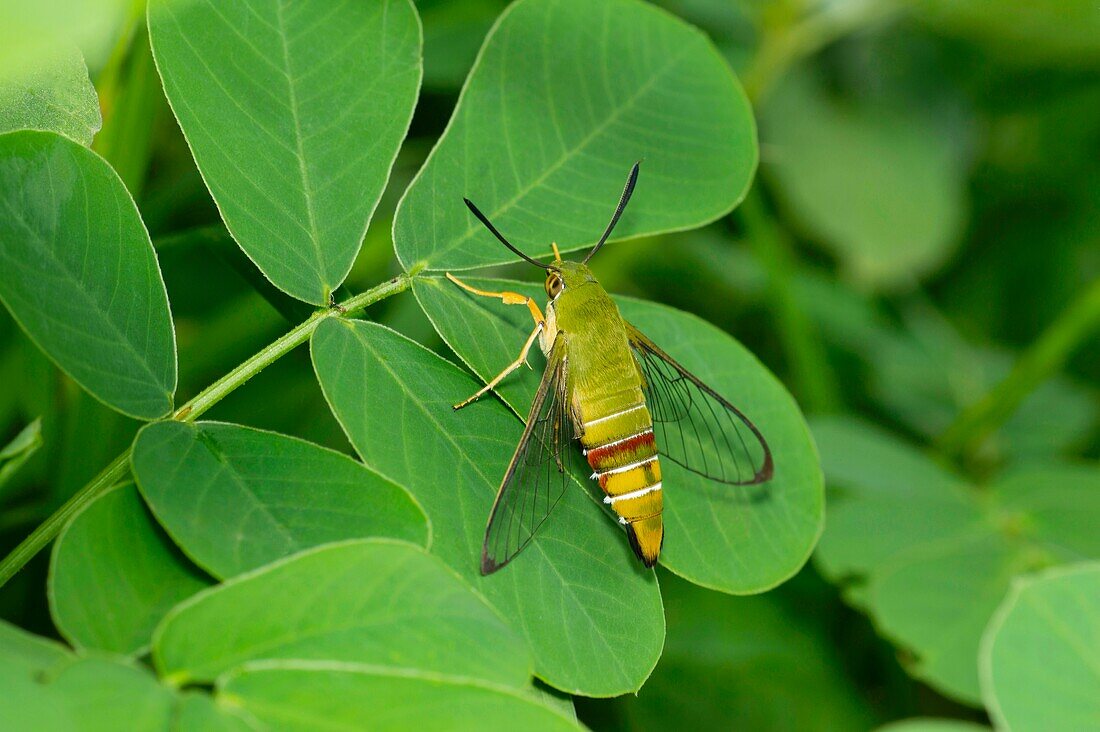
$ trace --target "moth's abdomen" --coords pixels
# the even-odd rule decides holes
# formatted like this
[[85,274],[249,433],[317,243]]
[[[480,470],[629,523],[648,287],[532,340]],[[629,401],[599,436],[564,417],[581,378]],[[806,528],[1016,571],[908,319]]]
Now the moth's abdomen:
[[661,470],[652,428],[652,419],[643,401],[631,405],[602,409],[603,415],[586,412],[581,441],[589,464],[594,470],[592,478],[598,481],[605,495],[604,501],[611,506],[625,526],[633,549],[648,567],[656,563],[663,539]]

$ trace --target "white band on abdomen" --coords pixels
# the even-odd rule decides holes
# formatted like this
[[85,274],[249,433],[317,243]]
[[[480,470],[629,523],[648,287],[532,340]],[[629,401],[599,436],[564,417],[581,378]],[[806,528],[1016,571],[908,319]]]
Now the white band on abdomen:
[[582,423],[585,427],[601,423],[632,412],[645,408],[645,404],[642,403],[613,414],[587,421]]
[[629,471],[654,461],[658,458],[657,454],[630,464],[605,470],[598,470],[592,473],[590,479],[597,479],[602,476],[611,475]]
[[645,487],[634,491],[614,496],[605,496],[604,503],[610,505],[622,500],[627,500],[641,497],[653,492],[662,490],[662,482],[659,481],[653,485]]

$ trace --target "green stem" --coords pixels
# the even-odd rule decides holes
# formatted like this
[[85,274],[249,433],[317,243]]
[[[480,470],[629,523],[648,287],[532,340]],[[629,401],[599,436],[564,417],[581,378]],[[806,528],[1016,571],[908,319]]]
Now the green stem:
[[403,291],[409,287],[411,279],[408,275],[400,275],[365,292],[348,299],[336,307],[315,313],[308,319],[260,351],[194,397],[176,412],[175,419],[186,422],[194,421],[219,401],[278,359],[306,341],[322,320],[334,317],[345,317],[357,314],[370,305],[380,300]]
[[766,272],[778,334],[786,352],[796,389],[809,411],[821,413],[835,411],[840,401],[836,378],[829,364],[824,347],[799,304],[793,292],[792,281],[796,266],[791,244],[785,233],[768,214],[758,190],[754,188],[740,206],[739,211],[749,243]]
[[8,554],[0,564],[0,588],[57,535],[70,518],[80,510],[93,498],[122,480],[128,472],[130,452],[128,448],[124,453],[115,458],[104,470],[76,493]]
[[826,4],[823,8],[790,24],[787,11],[781,12],[778,27],[765,28],[764,40],[751,65],[741,77],[746,91],[755,104],[789,68],[800,60],[817,52],[843,37],[878,21],[884,20],[905,7],[905,0],[862,0],[864,1]]
[[1060,370],[1073,351],[1096,330],[1100,328],[1100,278],[1096,278],[1087,288],[1042,334],[1020,357],[1009,374],[982,398],[962,411],[938,439],[938,449],[946,455],[961,455],[973,452],[991,434],[1009,419],[1023,400],[1048,378]]
[[[184,422],[193,421],[265,368],[306,341],[322,321],[335,317],[349,317],[359,313],[368,306],[409,288],[412,277],[403,274],[342,302],[339,306],[314,313],[311,317],[254,355],[180,407],[172,418]],[[40,525],[0,562],[0,588],[54,538],[69,519],[104,491],[125,478],[129,470],[131,448],[127,448],[98,475],[78,491],[60,508]]]
[[[747,232],[750,245],[767,272],[778,333],[790,363],[791,372],[801,398],[811,412],[834,412],[840,405],[838,382],[828,362],[824,347],[798,303],[791,284],[797,267],[793,247],[786,233],[768,213],[758,191],[754,189],[741,205],[739,211]],[[899,0],[864,0],[864,2],[832,4],[791,24],[790,8],[777,4],[778,22],[765,29],[764,41],[751,66],[741,78],[747,94],[755,106],[790,66],[852,32],[888,15],[900,6]]]

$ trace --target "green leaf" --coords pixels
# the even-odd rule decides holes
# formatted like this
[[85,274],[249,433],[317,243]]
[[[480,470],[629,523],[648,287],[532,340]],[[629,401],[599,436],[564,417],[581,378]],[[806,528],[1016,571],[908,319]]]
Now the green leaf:
[[620,703],[629,729],[637,731],[683,729],[709,730],[728,729],[736,719],[736,728],[764,732],[771,730],[799,730],[803,732],[868,729],[874,719],[854,684],[840,670],[842,663],[828,637],[812,626],[802,614],[789,611],[773,594],[736,599],[696,587],[676,578],[661,577],[668,621],[668,637],[661,662],[637,697],[624,697]]
[[1036,549],[1061,562],[1077,562],[1083,558],[1100,557],[1100,538],[1096,530],[1100,516],[1100,464],[1085,463],[1077,465],[1053,465],[1021,467],[999,477],[994,484],[1000,519],[1007,532],[1023,534],[1034,543]]
[[233,705],[221,703],[222,699],[215,700],[205,693],[191,692],[180,698],[176,712],[177,726],[172,728],[172,732],[256,732],[254,721],[245,716],[244,712]]
[[[871,371],[867,389],[894,416],[916,431],[931,438],[940,435],[961,412],[1007,376],[1017,357],[1007,350],[971,345],[943,315],[929,308],[916,308],[905,313],[904,330],[879,326],[858,346]],[[983,458],[1019,461],[1046,459],[1065,453],[1088,438],[1100,415],[1097,400],[1087,387],[1060,374],[1044,382],[1030,394],[997,432],[983,446]]]
[[14,437],[8,444],[0,448],[0,495],[2,495],[5,484],[20,468],[42,445],[42,436],[41,432],[42,422],[40,417],[29,424]]
[[456,414],[450,405],[477,389],[477,384],[457,367],[402,336],[379,325],[360,322],[321,323],[311,342],[314,364],[327,400],[366,464],[410,489],[426,508],[434,529],[432,551],[454,568],[519,630],[534,653],[536,674],[552,686],[574,694],[610,696],[637,690],[649,675],[660,654],[665,629],[658,585],[634,558],[621,531],[585,494],[580,486],[567,490],[550,518],[528,548],[503,570],[488,577],[479,576],[480,554],[486,524],[499,483],[522,432],[522,425],[502,406],[486,399]]
[[0,619],[0,687],[4,690],[0,697],[0,729],[62,729],[63,711],[48,703],[48,696],[43,690],[43,682],[49,675],[73,663],[76,658],[69,649],[54,641],[34,635]]
[[977,674],[978,647],[982,632],[1009,585],[1014,575],[1029,568],[1025,558],[1002,536],[977,528],[973,536],[966,535],[950,542],[921,544],[910,549],[870,577],[866,595],[877,625],[883,633],[911,651],[913,656],[906,664],[909,671],[950,697],[977,706],[980,702]]
[[31,675],[49,668],[54,665],[65,663],[73,658],[73,654],[66,648],[57,642],[34,635],[0,619],[0,664],[5,674],[14,673],[19,668]]
[[220,578],[236,575],[307,548],[334,541],[375,536],[397,538],[426,546],[430,531],[423,511],[406,491],[344,455],[295,438],[229,424],[210,423],[186,424],[172,421],[153,424],[143,429],[135,442],[132,459],[134,475],[154,514],[181,548],[201,566]]
[[[894,418],[921,435],[932,439],[944,431],[960,412],[1006,377],[1017,358],[1008,350],[969,343],[944,314],[922,302],[904,309],[901,328],[865,293],[860,293],[818,273],[802,272],[794,281],[799,302],[832,345],[861,358],[868,372],[865,381],[868,392]],[[983,447],[982,459],[1019,462],[1042,461],[1067,452],[1087,439],[1100,417],[1100,407],[1087,387],[1060,374],[1046,381],[1027,397],[999,431]],[[753,262],[739,263],[738,292],[748,289],[742,282]],[[733,274],[724,274],[733,286]]]
[[156,0],[149,5],[149,26],[154,55],[169,101],[226,224],[244,251],[277,287],[302,300],[323,306],[348,274],[412,116],[421,77],[419,21],[410,0],[375,0],[334,5],[323,0],[293,3],[220,3],[215,0]]
[[162,416],[171,410],[176,380],[175,341],[166,292],[150,240],[132,199],[113,170],[97,155],[67,139],[50,133],[23,131],[0,136],[0,298],[33,341],[69,375],[95,397],[123,414],[146,419]]
[[1085,562],[1019,579],[995,615],[983,639],[981,661],[983,699],[998,728],[1020,730],[1043,729],[1083,730],[1100,728],[1100,600],[1100,562]]
[[220,681],[219,695],[239,706],[248,714],[275,729],[308,731],[323,728],[386,730],[438,730],[479,732],[489,730],[575,731],[582,729],[575,721],[515,690],[478,681],[430,674],[343,665],[277,663],[273,664],[252,664]]
[[89,146],[102,123],[98,99],[80,51],[74,47],[38,59],[33,62],[15,63],[0,70],[0,133],[25,129],[53,132],[63,135],[84,146]]
[[230,580],[176,607],[165,619],[154,638],[154,661],[161,674],[176,683],[208,681],[248,661],[270,659],[329,660],[466,676],[515,687],[527,684],[530,659],[522,641],[488,606],[438,560],[403,542],[376,539],[347,541],[316,547]]
[[572,720],[577,720],[577,715],[573,699],[571,695],[548,686],[543,682],[536,681],[528,690],[528,696],[543,705],[551,708]]
[[0,696],[0,730],[33,730],[40,732],[115,732],[124,719],[125,729],[135,732],[160,732],[169,728],[174,699],[172,691],[158,683],[152,675],[140,667],[104,658],[74,658],[31,674],[0,657],[0,684],[5,691]]
[[775,152],[765,170],[791,215],[820,244],[837,256],[854,277],[872,287],[885,288],[907,285],[938,268],[952,254],[962,231],[966,183],[960,166],[954,161],[950,138],[919,118],[916,112],[885,109],[871,106],[843,107],[827,98],[822,88],[807,74],[790,75],[768,98],[761,112],[762,138]]
[[585,0],[518,0],[507,9],[487,37],[446,131],[402,200],[394,224],[395,250],[404,268],[465,269],[515,260],[461,204],[463,195],[475,201],[505,235],[534,256],[548,253],[552,239],[566,252],[594,243],[607,225],[633,162],[644,160],[633,202],[616,229],[617,239],[695,227],[728,213],[745,195],[758,161],[755,128],[750,105],[728,66],[702,33],[659,9],[635,0],[609,0],[595,9]]
[[48,585],[51,614],[59,631],[76,649],[93,649],[118,653],[139,655],[148,649],[154,628],[175,604],[209,586],[209,581],[183,558],[151,518],[132,484],[128,483],[102,494],[74,516],[62,531],[53,547]]
[[980,704],[977,660],[981,635],[1014,576],[1031,569],[1100,555],[1100,538],[1094,529],[1100,522],[1100,465],[1034,467],[1003,475],[980,490],[934,464],[928,457],[889,434],[851,418],[835,417],[815,420],[814,427],[829,487],[830,519],[817,553],[817,564],[828,578],[844,587],[847,598],[871,614],[882,633],[907,649],[908,670],[948,695],[970,704]]
[[923,543],[948,543],[969,532],[979,530],[982,520],[981,511],[969,493],[965,482],[880,428],[849,418],[818,418],[812,426],[821,454],[822,467],[828,480],[829,511],[828,524],[816,552],[816,562],[827,577],[837,580],[870,574],[912,546]]
[[[742,409],[763,432],[772,450],[776,466],[774,478],[762,487],[740,488],[716,484],[669,461],[663,463],[666,533],[660,561],[665,567],[697,584],[738,595],[765,591],[793,575],[808,558],[822,529],[824,502],[821,472],[813,444],[799,409],[782,385],[742,346],[717,328],[683,312],[638,300],[617,298],[622,315],[695,374]],[[472,296],[444,279],[419,277],[414,283],[414,293],[442,337],[476,374],[487,380],[513,359],[531,326],[527,310]],[[503,399],[520,414],[526,414],[537,386],[541,357],[531,356],[535,371],[515,372],[497,389]],[[472,285],[493,290],[508,289],[539,299],[546,298],[541,287],[517,281],[469,279]]]

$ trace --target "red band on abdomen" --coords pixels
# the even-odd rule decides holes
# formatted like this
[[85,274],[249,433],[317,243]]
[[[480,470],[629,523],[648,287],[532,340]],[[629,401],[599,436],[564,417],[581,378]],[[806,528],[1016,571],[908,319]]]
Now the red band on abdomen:
[[587,459],[590,466],[598,470],[604,467],[616,457],[624,454],[633,454],[645,447],[655,447],[654,438],[651,429],[639,434],[617,442],[603,446],[587,449]]

